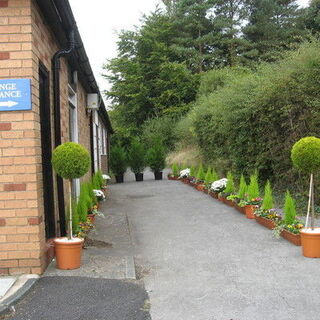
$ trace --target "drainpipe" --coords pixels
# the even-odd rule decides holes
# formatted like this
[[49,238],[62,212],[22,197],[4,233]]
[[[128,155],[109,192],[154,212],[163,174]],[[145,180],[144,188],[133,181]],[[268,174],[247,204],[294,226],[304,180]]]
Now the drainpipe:
[[[55,147],[59,146],[62,142],[61,135],[61,125],[60,90],[60,66],[61,68],[60,59],[61,57],[69,55],[73,51],[75,47],[75,32],[73,28],[70,34],[69,39],[69,43],[68,48],[63,49],[56,52],[53,57],[52,62],[53,70],[53,74],[54,112],[54,135]],[[64,197],[64,192],[63,179],[57,175],[57,187],[59,216],[60,230],[61,236],[65,236],[66,234],[65,206]]]

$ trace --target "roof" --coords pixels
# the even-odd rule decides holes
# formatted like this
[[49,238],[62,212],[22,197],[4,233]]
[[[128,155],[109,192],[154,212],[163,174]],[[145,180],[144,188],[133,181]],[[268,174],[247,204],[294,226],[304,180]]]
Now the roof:
[[87,55],[78,29],[76,23],[70,4],[68,0],[36,0],[36,1],[48,24],[53,31],[60,46],[64,48],[68,46],[68,36],[74,27],[76,46],[74,51],[68,56],[68,60],[71,66],[78,71],[78,76],[80,81],[88,93],[98,93],[101,99],[101,104],[98,113],[105,123],[110,133],[113,133],[113,131],[109,117],[93,72]]

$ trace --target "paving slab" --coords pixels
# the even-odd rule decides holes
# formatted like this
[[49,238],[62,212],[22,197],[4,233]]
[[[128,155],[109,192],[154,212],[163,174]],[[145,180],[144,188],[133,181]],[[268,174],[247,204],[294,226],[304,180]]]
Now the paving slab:
[[15,277],[0,277],[0,299],[4,297],[8,291],[12,286],[15,282],[17,278]]
[[153,320],[273,320],[318,320],[320,312],[320,280],[318,276],[320,260],[303,258],[301,248],[293,245],[283,239],[274,239],[270,231],[231,208],[198,191],[178,181],[154,181],[152,175],[148,172],[144,183],[133,182],[133,175],[126,176],[126,183],[111,185],[111,198],[115,198],[109,210],[127,212],[132,228],[131,234],[135,244],[135,256],[138,274],[144,280],[146,289],[149,293],[151,305],[151,315]]
[[[107,201],[101,203],[100,211],[105,215],[96,217],[95,230],[91,231],[89,235],[90,239],[105,243],[106,247],[88,247],[83,250],[81,268],[73,270],[60,270],[56,268],[56,262],[54,259],[44,274],[44,276],[63,276],[84,277],[110,279],[136,279],[132,243],[127,216],[126,212],[117,209],[117,200],[108,199]],[[113,210],[109,209],[112,203]]]

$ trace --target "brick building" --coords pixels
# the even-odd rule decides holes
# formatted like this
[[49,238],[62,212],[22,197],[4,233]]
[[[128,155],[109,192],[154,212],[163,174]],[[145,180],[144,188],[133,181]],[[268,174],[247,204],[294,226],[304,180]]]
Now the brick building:
[[[69,141],[79,142],[92,152],[92,170],[82,179],[87,180],[97,168],[107,169],[108,140],[112,130],[107,113],[91,68],[69,4],[67,0],[0,0],[0,106],[0,152],[0,274],[33,273],[41,274],[47,266],[48,260],[49,239],[65,234],[65,207],[67,196],[65,183],[53,173],[50,162],[52,149],[59,144]],[[22,104],[22,109],[14,111],[12,106],[19,103],[1,99],[7,95],[13,98],[22,95],[12,91],[20,81],[16,79],[23,79],[29,86],[31,104],[29,110]],[[73,185],[73,194],[78,195],[80,182],[76,180]]]

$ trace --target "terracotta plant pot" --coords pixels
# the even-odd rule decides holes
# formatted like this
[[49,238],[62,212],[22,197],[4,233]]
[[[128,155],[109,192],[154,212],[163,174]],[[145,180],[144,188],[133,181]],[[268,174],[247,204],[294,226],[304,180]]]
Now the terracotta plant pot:
[[210,192],[211,197],[212,197],[216,199],[218,199],[218,193],[216,192],[212,192],[214,191]]
[[259,216],[255,216],[255,218],[256,222],[257,222],[263,226],[271,230],[273,230],[274,229],[276,225],[274,221],[266,218],[264,217]]
[[283,230],[280,235],[285,239],[287,240],[293,244],[297,246],[301,246],[301,236],[300,234],[296,234],[292,233],[287,230]]
[[234,207],[234,202],[231,200],[227,200],[225,197],[224,199],[224,203],[227,205],[231,207]]
[[255,210],[255,206],[253,205],[246,205],[244,208],[246,216],[249,219],[255,219],[255,215],[254,214]]
[[238,211],[243,214],[245,214],[244,209],[244,208],[239,206],[238,204],[234,204],[234,208]]
[[196,187],[197,190],[200,191],[204,191],[205,187],[203,184],[197,184]]
[[54,240],[56,259],[56,268],[64,270],[71,270],[80,268],[81,262],[82,246],[85,239],[75,238],[71,241],[62,241],[67,238],[58,238]]
[[303,254],[305,257],[314,258],[320,258],[320,228],[316,228],[312,233],[307,231],[311,230],[309,229],[303,229],[300,231],[301,237],[301,242],[302,246]]

